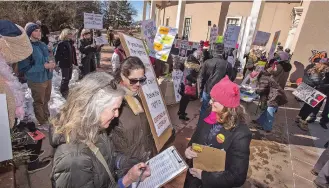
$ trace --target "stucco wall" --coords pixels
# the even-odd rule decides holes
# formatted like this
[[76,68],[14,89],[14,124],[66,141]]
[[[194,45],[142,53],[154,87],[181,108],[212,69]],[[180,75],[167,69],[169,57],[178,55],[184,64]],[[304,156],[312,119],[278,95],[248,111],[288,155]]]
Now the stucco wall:
[[252,2],[230,2],[229,6],[229,10],[228,11],[227,16],[233,17],[237,16],[241,16],[246,17],[250,15],[251,10],[252,6]]

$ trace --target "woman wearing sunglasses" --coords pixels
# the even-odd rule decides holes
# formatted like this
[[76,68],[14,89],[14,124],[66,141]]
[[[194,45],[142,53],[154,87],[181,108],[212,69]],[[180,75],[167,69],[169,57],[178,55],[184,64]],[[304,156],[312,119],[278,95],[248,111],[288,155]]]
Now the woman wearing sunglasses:
[[248,170],[250,149],[249,148],[252,135],[249,129],[245,123],[247,117],[243,107],[240,106],[240,92],[238,86],[229,80],[228,76],[226,76],[218,83],[213,87],[210,93],[211,99],[210,103],[212,108],[210,112],[204,114],[206,118],[202,117],[202,120],[195,131],[187,148],[185,154],[189,164],[193,164],[191,159],[198,157],[197,152],[193,151],[191,145],[194,143],[208,146],[223,150],[226,152],[225,171],[211,172],[204,171],[195,168],[190,168],[185,181],[184,188],[229,188],[242,186],[246,179]]
[[[137,162],[146,161],[156,154],[156,148],[150,128],[142,102],[139,96],[139,92],[142,86],[146,82],[145,71],[145,67],[142,61],[137,57],[132,56],[125,59],[115,73],[115,78],[117,83],[122,86],[126,93],[120,109],[120,116],[112,121],[110,127],[114,129],[110,131],[110,135],[114,143],[116,151],[121,153],[127,156],[135,158]],[[126,173],[131,166],[127,164],[127,168],[122,168],[118,173],[119,177]]]

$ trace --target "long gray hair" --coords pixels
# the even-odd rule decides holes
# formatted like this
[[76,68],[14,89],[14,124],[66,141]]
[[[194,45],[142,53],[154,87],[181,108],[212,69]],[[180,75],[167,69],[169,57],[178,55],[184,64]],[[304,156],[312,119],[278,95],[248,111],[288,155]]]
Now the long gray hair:
[[92,142],[94,143],[101,124],[100,117],[104,109],[113,106],[114,102],[125,94],[123,90],[117,87],[112,76],[103,72],[93,73],[88,75],[83,79],[72,89],[70,91],[66,102],[56,117],[53,121],[56,133],[64,134],[67,143],[72,142]]

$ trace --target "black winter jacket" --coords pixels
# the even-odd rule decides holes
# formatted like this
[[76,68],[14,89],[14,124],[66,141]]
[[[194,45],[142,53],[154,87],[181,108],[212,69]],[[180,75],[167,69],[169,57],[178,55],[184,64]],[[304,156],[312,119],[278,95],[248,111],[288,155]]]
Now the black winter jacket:
[[81,39],[79,43],[79,50],[81,54],[81,62],[83,65],[88,63],[85,62],[94,62],[95,60],[95,54],[98,48],[90,46],[92,45],[92,40],[82,39]]
[[204,65],[202,66],[201,75],[201,92],[202,90],[205,92],[209,94],[213,86],[217,83],[223,78],[224,78],[227,74],[232,81],[232,65],[227,61],[223,59],[219,56],[217,56],[204,62]]
[[[215,148],[220,149],[224,149],[226,152],[225,171],[219,172],[209,172],[203,171],[201,176],[201,180],[197,179],[198,178],[187,179],[185,183],[185,188],[227,188],[238,187],[243,185],[246,179],[248,170],[249,163],[250,145],[252,135],[248,127],[244,124],[240,124],[236,127],[231,130],[226,130],[222,127],[223,128],[218,129],[217,125],[210,125],[206,123],[203,119],[208,116],[204,116],[200,121],[201,121],[193,135],[189,144],[190,147],[194,143],[205,145],[210,145]],[[224,135],[224,142],[220,143],[217,140],[217,135],[220,134]],[[209,115],[209,112],[204,114]]]
[[72,41],[64,40],[66,41],[61,41],[59,42],[56,50],[55,57],[56,64],[58,64],[60,68],[71,68],[72,66],[72,64],[77,65],[76,49],[75,48]]
[[325,94],[329,94],[329,72],[325,72],[317,74],[312,74],[308,72],[309,70],[315,66],[315,64],[311,64],[307,66],[304,71],[303,82],[312,87]]
[[[51,175],[52,188],[111,188],[118,187],[118,185],[111,184],[109,176],[104,167],[85,143],[65,143],[64,135],[56,134],[51,134],[50,143],[56,149],[53,161],[53,167]],[[115,153],[113,147],[112,143],[106,133],[99,133],[95,146],[99,148],[99,152],[101,152],[105,159],[113,176],[115,177],[115,170],[131,162],[125,156]]]

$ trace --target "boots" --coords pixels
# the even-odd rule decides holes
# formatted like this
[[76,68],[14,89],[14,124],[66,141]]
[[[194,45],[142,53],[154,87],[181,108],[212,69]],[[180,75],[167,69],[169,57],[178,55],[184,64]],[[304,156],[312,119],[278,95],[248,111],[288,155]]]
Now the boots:
[[308,131],[308,125],[307,121],[300,119],[299,118],[299,123],[298,121],[297,125],[300,129],[304,131]]
[[298,123],[296,124],[300,123],[301,117],[297,115],[296,120],[295,118],[295,123]]

